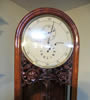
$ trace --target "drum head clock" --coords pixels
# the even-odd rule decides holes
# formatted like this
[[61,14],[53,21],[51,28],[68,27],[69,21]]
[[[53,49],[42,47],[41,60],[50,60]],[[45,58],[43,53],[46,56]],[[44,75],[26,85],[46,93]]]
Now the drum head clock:
[[77,29],[74,23],[70,17],[63,12],[54,8],[39,8],[32,11],[25,16],[23,18],[20,22],[17,28],[15,38],[15,100],[77,100],[77,91],[78,73],[78,69],[79,49],[79,37]]

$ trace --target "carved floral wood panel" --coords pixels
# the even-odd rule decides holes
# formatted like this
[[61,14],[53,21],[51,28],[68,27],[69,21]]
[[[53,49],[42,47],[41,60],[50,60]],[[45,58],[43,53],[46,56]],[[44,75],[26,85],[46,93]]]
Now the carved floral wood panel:
[[22,86],[31,85],[34,83],[39,82],[37,81],[44,80],[42,81],[47,83],[47,81],[54,80],[61,85],[63,84],[70,85],[72,81],[72,65],[73,61],[72,63],[73,58],[72,60],[73,56],[72,58],[73,55],[69,58],[67,62],[61,66],[56,68],[48,69],[40,68],[34,65],[28,61],[26,57],[25,57],[23,53],[22,52],[21,60],[21,64],[22,68],[21,66],[22,72],[21,70],[22,78]]

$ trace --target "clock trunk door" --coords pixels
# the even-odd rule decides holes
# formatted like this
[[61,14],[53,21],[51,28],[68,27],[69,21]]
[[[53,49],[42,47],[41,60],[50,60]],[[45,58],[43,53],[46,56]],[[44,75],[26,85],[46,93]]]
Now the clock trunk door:
[[44,84],[49,85],[45,87],[45,85],[41,83],[44,83],[42,82],[39,83],[35,84],[34,86],[30,87],[23,88],[23,92],[24,96],[23,94],[23,100],[70,100],[70,87],[68,86],[62,85],[60,86],[61,85],[54,83],[56,82],[51,83],[53,82],[47,83]]

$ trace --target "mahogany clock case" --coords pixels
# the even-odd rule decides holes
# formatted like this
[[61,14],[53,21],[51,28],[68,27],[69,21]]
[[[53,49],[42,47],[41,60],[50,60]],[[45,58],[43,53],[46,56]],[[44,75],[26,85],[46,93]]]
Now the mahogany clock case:
[[[70,17],[63,12],[54,8],[39,8],[32,11],[25,16],[23,18],[20,22],[17,28],[15,38],[15,99],[13,100],[68,100],[69,97],[69,100],[77,100],[77,92],[78,74],[78,68],[79,50],[79,36],[78,31],[75,24],[74,23]],[[21,49],[21,40],[23,31],[25,27],[28,23],[31,20],[37,16],[42,15],[44,14],[49,14],[57,16],[61,18],[67,23],[70,28],[71,29],[74,41],[74,45],[73,52],[69,59],[62,65],[58,67],[54,68],[47,69],[38,67],[33,64],[26,58]]]

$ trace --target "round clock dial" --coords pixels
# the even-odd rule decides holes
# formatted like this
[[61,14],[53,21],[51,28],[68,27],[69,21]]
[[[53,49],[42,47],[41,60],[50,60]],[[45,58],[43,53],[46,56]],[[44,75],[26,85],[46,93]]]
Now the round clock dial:
[[27,24],[23,32],[22,36],[21,47],[24,54],[29,61],[33,64],[39,67],[44,68],[54,68],[59,66],[63,64],[68,60],[72,53],[73,49],[74,46],[73,41],[72,33],[69,27],[65,21],[64,21],[60,18],[56,16],[48,14],[43,14],[45,15],[41,15],[34,18]]

